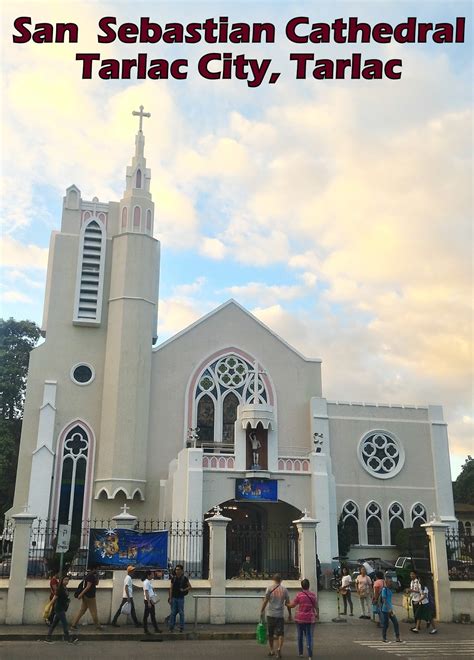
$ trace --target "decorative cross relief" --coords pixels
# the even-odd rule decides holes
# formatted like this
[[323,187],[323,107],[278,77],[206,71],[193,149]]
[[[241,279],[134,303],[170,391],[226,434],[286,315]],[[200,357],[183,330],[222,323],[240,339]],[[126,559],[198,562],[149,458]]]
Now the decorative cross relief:
[[307,518],[309,513],[306,507],[301,511],[302,515],[302,518]]
[[222,514],[222,509],[219,505],[215,505],[213,508],[213,515],[216,516],[221,516]]
[[323,433],[320,433],[316,432],[314,433],[313,434],[313,441],[315,448],[316,453],[321,453],[323,444],[323,437],[324,437]]
[[123,515],[128,515],[128,512],[130,509],[131,508],[127,506],[125,502],[121,509]]
[[142,123],[144,116],[145,118],[149,118],[151,117],[151,113],[147,113],[143,112],[144,108],[143,104],[142,106],[139,106],[139,111],[133,111],[132,114],[134,116],[138,116],[139,118],[139,132],[142,132]]

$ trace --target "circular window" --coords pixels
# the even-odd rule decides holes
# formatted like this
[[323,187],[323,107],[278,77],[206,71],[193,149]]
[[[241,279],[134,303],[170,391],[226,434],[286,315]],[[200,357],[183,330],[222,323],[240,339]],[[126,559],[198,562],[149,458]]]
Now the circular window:
[[86,385],[93,381],[95,374],[91,366],[87,364],[77,364],[72,368],[71,373],[71,377],[74,382],[79,385]]
[[367,472],[373,476],[381,479],[385,479],[393,477],[402,469],[405,458],[403,447],[392,433],[385,431],[371,431],[362,437],[358,449],[358,457],[360,462]]

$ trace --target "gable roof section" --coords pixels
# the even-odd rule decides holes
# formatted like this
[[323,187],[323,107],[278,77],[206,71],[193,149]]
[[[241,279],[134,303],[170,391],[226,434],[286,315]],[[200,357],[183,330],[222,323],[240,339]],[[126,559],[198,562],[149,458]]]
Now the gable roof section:
[[249,317],[256,323],[259,325],[300,358],[306,362],[313,362],[320,363],[323,361],[319,358],[309,358],[305,356],[287,342],[249,311],[232,298],[227,301],[199,319],[165,341],[161,344],[153,348],[154,352],[160,350],[190,331],[195,327],[207,320],[229,306],[234,306]]

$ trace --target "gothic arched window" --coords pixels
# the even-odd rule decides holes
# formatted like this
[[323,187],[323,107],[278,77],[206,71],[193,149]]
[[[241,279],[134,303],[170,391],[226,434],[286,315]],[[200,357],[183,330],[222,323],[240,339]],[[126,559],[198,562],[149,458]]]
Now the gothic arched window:
[[138,227],[140,226],[141,216],[141,210],[139,206],[135,206],[134,211],[133,219],[133,223],[134,227]]
[[472,526],[470,521],[466,521],[465,526],[465,534],[469,536],[472,534]]
[[376,502],[370,502],[366,508],[367,541],[369,545],[382,545],[382,515],[381,508]]
[[[204,395],[208,395],[213,403],[213,431],[212,436],[214,442],[234,443],[234,423],[237,418],[237,405],[254,403],[274,405],[275,398],[268,376],[257,363],[257,374],[252,358],[236,350],[236,352],[220,353],[199,367],[192,379],[193,389],[189,391],[188,405],[190,406],[189,427],[199,427],[198,437],[200,442],[206,442],[211,433],[209,428],[200,423],[201,411],[201,401]],[[255,396],[255,382],[257,391]]]
[[122,210],[122,228],[126,228],[127,224],[127,209],[125,206]]
[[148,209],[146,215],[146,227],[148,231],[151,231],[152,225],[152,214],[150,209]]
[[426,509],[424,505],[418,502],[419,503],[414,504],[411,510],[412,527],[419,527],[423,524],[427,522],[427,518]]
[[200,398],[197,411],[197,425],[199,429],[199,438],[202,443],[214,443],[214,420],[215,416],[214,403],[212,399],[209,395],[206,394]]
[[353,501],[349,501],[344,504],[342,512],[342,518],[345,530],[347,531],[351,545],[359,545],[359,510],[357,505]]
[[80,532],[84,510],[85,498],[85,488],[87,465],[89,458],[89,437],[84,428],[78,424],[73,427],[66,435],[63,446],[61,479],[59,497],[58,524],[72,524],[72,533]]
[[136,173],[136,188],[141,188],[141,184],[142,178],[141,171],[139,168]]
[[225,397],[223,404],[223,434],[222,439],[223,443],[234,444],[234,425],[237,418],[237,408],[239,404],[239,401],[237,397],[233,392],[229,392]]
[[78,266],[76,286],[74,316],[73,320],[74,324],[99,325],[101,320],[106,244],[106,236],[104,224],[94,216],[83,224],[79,247]]
[[396,537],[399,531],[404,528],[404,516],[403,507],[397,502],[395,502],[390,505],[388,513],[389,515],[390,545],[396,545]]

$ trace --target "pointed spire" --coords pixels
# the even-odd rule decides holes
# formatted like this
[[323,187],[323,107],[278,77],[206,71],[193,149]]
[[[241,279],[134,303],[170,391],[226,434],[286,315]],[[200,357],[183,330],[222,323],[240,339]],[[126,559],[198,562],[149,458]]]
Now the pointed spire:
[[152,113],[144,113],[144,105],[139,105],[139,111],[132,111],[132,116],[139,116],[139,129],[135,139],[135,158],[144,158],[144,146],[143,123],[143,118],[150,118]]
[[135,137],[135,151],[131,165],[126,168],[126,187],[121,201],[120,216],[120,232],[135,232],[153,235],[153,222],[154,208],[150,191],[151,171],[146,166],[146,160],[144,154],[144,146],[145,140],[143,132],[143,118],[150,118],[152,113],[144,112],[144,108],[141,104],[138,111],[133,111],[131,115],[139,117],[139,124],[138,131]]

